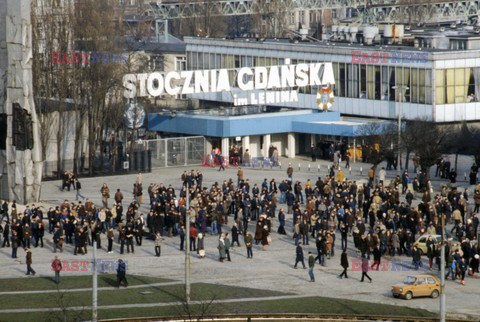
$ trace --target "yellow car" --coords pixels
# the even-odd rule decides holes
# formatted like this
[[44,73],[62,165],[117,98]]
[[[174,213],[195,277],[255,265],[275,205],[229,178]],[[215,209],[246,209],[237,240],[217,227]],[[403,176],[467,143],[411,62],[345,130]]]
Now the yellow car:
[[431,236],[433,241],[437,244],[441,241],[441,235],[433,235],[425,234],[421,236],[412,244],[417,247],[420,251],[422,255],[427,254],[427,248],[426,243],[429,236]]
[[392,293],[394,297],[402,297],[408,300],[412,299],[413,297],[417,297],[428,296],[433,298],[437,298],[440,293],[440,281],[436,277],[429,275],[421,275],[417,276],[408,276],[404,279],[403,284],[399,284],[392,286]]

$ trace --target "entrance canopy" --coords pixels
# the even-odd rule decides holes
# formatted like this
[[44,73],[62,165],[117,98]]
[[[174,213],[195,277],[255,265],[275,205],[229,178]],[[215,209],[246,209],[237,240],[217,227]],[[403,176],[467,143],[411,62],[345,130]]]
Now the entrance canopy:
[[331,135],[351,137],[356,136],[358,132],[357,129],[368,122],[342,121],[339,112],[321,112],[310,110],[301,110],[256,114],[238,115],[238,112],[234,115],[222,115],[215,113],[198,111],[188,112],[176,112],[168,114],[157,114],[153,113],[148,115],[148,126],[150,131],[165,132],[189,135],[198,135],[214,137],[239,137],[257,135],[262,135],[280,133],[301,133],[325,135]]

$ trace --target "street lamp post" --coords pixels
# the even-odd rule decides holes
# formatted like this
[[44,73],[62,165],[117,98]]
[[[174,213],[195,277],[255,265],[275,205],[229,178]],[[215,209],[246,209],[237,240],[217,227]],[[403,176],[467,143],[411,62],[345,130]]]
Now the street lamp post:
[[442,212],[441,217],[441,246],[440,250],[441,260],[440,266],[441,264],[440,279],[441,277],[440,290],[440,320],[441,322],[445,322],[446,318],[446,306],[445,283],[445,227],[444,229],[445,223],[445,216]]
[[404,90],[405,91],[409,89],[407,86],[403,85],[392,86],[393,89],[398,90],[400,91],[399,95],[399,99],[398,120],[398,134],[397,161],[397,174],[400,175],[401,154],[401,129],[402,109],[402,102],[403,104],[402,98],[404,94]]
[[[446,305],[445,282],[445,213],[440,213],[441,233],[440,256],[440,292],[439,315],[439,320],[442,322],[446,322]],[[433,205],[433,209],[435,217],[439,218],[436,208],[435,202]]]
[[190,237],[190,220],[189,216],[190,206],[189,196],[190,192],[187,182],[186,191],[186,208],[185,225],[186,229],[185,248],[185,299],[187,304],[191,303],[190,302],[190,253],[190,243],[189,245]]

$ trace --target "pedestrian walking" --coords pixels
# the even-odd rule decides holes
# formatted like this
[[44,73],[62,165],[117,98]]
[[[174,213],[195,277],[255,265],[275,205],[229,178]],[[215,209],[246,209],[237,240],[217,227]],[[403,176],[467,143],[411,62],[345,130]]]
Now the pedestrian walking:
[[29,248],[25,248],[26,255],[26,259],[27,271],[26,275],[30,275],[31,272],[34,277],[36,273],[35,271],[32,267],[32,254],[30,249]]
[[464,258],[463,256],[458,264],[458,266],[460,271],[461,277],[461,284],[464,285],[465,285],[465,277],[468,267],[468,266],[465,260],[465,256]]
[[110,191],[108,185],[105,183],[104,183],[101,188],[100,192],[101,192],[103,208],[108,208],[108,200],[110,197]]
[[371,277],[367,273],[369,269],[368,260],[365,256],[362,256],[362,273],[361,282],[364,282],[364,278],[366,277],[368,278],[370,283],[372,282],[372,281]]
[[82,187],[80,182],[77,177],[75,180],[76,199],[76,201],[78,201],[80,196],[83,200],[84,199],[86,198],[81,194],[80,189],[81,191]]
[[60,283],[60,272],[62,269],[62,264],[60,260],[59,260],[57,256],[55,256],[55,258],[52,262],[52,266],[51,264],[52,269],[55,273],[55,283],[58,284]]
[[295,270],[297,267],[297,265],[300,261],[302,264],[304,269],[306,269],[306,267],[304,261],[304,256],[303,252],[302,243],[300,242],[298,242],[296,249],[296,261],[294,266]]
[[415,268],[415,270],[417,270],[422,266],[421,259],[421,253],[419,249],[415,246],[413,248],[412,257],[412,261]]
[[290,182],[290,183],[292,182],[293,170],[293,166],[292,168],[291,163],[289,163],[289,165],[286,171],[288,179]]
[[234,223],[231,230],[232,236],[232,246],[231,244],[232,248],[236,242],[239,247],[241,246],[239,242],[239,231],[236,223]]
[[226,258],[225,245],[224,238],[224,234],[222,233],[219,238],[219,242],[217,248],[219,251],[219,261],[223,263],[225,258]]
[[230,252],[231,242],[229,238],[229,233],[225,233],[224,243],[225,247],[225,252],[227,256],[227,260],[230,261],[231,261]]
[[128,283],[126,277],[126,272],[127,268],[125,262],[121,261],[123,260],[121,259],[118,260],[117,271],[117,282],[116,286],[117,288],[120,287],[120,284],[123,283],[126,288],[128,285]]
[[108,245],[107,252],[109,253],[113,253],[112,249],[113,247],[114,236],[114,232],[113,227],[110,227],[107,232]]
[[308,272],[310,277],[310,281],[313,282],[315,282],[314,271],[315,261],[314,254],[313,256],[312,252],[308,252],[309,256],[308,261],[309,268]]
[[253,237],[251,233],[249,232],[248,231],[244,239],[245,245],[247,249],[247,258],[253,258],[253,253],[252,249],[253,243]]
[[155,253],[157,257],[160,257],[161,255],[161,244],[163,240],[159,232],[157,232],[155,240]]
[[183,251],[184,250],[185,238],[185,230],[183,224],[180,228],[179,232],[180,242],[180,251]]
[[19,240],[17,235],[17,231],[13,230],[12,231],[11,243],[12,251],[12,258],[17,258],[17,251],[19,244]]
[[343,272],[338,276],[341,278],[343,278],[344,275],[346,279],[347,277],[348,279],[347,270],[349,266],[348,259],[346,251],[346,249],[344,249],[341,255],[341,263],[340,263],[343,269]]

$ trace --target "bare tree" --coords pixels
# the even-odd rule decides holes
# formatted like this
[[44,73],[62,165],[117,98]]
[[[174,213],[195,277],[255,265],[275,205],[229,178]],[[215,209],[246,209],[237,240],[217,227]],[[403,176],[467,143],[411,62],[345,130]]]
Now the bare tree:
[[[92,57],[89,63],[82,67],[82,82],[79,86],[79,91],[85,105],[88,128],[88,162],[89,174],[93,175],[95,156],[100,155],[100,167],[103,167],[103,158],[106,145],[106,134],[109,129],[109,117],[113,113],[122,114],[122,110],[118,110],[120,106],[116,98],[120,84],[119,63],[106,60],[103,54],[96,58],[102,61],[93,61]],[[116,50],[115,46],[116,32],[114,19],[113,0],[100,1],[90,0],[85,0],[76,4],[74,21],[75,29],[75,40],[82,44],[82,49],[95,55],[101,53],[112,53]]]
[[33,0],[32,8],[33,54],[37,59],[33,59],[33,84],[35,96],[35,104],[37,108],[42,129],[41,136],[43,160],[46,160],[49,141],[54,136],[56,141],[57,168],[58,177],[63,169],[62,162],[64,158],[63,147],[65,136],[65,127],[64,116],[66,100],[69,96],[72,65],[68,64],[71,58],[57,53],[67,53],[71,51],[73,42],[71,26],[72,9],[72,1],[40,0]]
[[396,126],[392,123],[374,122],[370,122],[359,128],[357,135],[361,137],[363,141],[362,150],[362,154],[366,155],[367,162],[371,163],[375,172],[377,167],[377,166],[392,154],[392,148],[396,148],[396,137],[397,131]]
[[417,119],[419,120],[409,121],[404,131],[408,137],[415,138],[411,143],[412,149],[417,155],[419,158],[419,162],[422,172],[426,174],[426,180],[428,180],[431,166],[436,165],[437,159],[441,157],[448,147],[448,137],[452,132],[452,127],[448,125],[442,125],[429,122],[424,119]]

